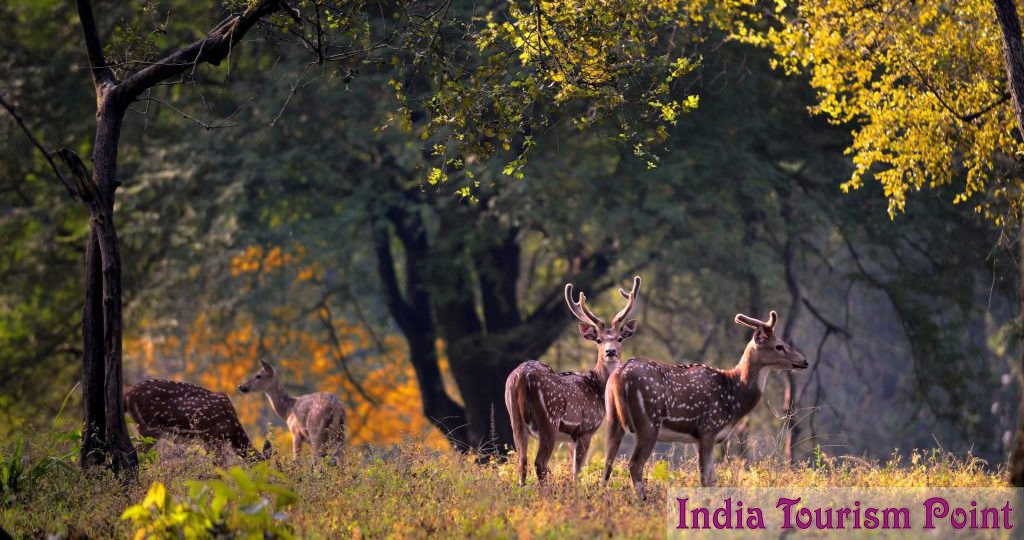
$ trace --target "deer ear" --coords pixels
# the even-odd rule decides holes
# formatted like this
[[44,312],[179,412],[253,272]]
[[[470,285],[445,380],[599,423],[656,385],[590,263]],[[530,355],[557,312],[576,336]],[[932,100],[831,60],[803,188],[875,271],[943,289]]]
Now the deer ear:
[[581,322],[577,325],[581,336],[585,339],[592,341],[597,341],[598,337],[598,332],[597,328],[593,325]]
[[622,339],[626,339],[632,337],[635,333],[637,325],[637,321],[635,319],[631,319],[622,324],[620,331]]
[[274,373],[275,371],[273,367],[270,364],[263,360],[260,360],[262,367],[266,370],[271,373]]

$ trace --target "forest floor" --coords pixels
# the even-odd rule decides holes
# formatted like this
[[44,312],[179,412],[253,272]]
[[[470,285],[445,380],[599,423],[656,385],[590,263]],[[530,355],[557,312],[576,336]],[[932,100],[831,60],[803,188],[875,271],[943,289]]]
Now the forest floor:
[[[351,449],[341,466],[296,465],[289,455],[277,455],[269,462],[270,482],[295,499],[272,518],[276,524],[297,537],[328,538],[509,538],[568,538],[599,537],[662,538],[667,527],[665,498],[668,486],[695,486],[699,483],[694,459],[675,464],[652,460],[647,470],[653,493],[649,501],[638,502],[633,493],[622,456],[607,490],[599,486],[603,458],[595,451],[576,485],[571,484],[566,453],[563,449],[554,457],[552,482],[540,488],[532,474],[526,487],[517,486],[515,466],[511,462],[490,466],[478,465],[469,457],[433,450],[413,442],[388,449]],[[166,486],[166,511],[150,509],[143,514],[172,521],[186,518],[171,511],[200,486],[218,482],[215,458],[198,448],[160,442],[154,451],[146,454],[138,482],[123,483],[108,473],[82,473],[76,468],[59,468],[40,478],[35,485],[0,494],[0,525],[15,537],[72,537],[81,532],[92,538],[140,538],[137,523],[121,518],[124,510],[145,500],[155,482]],[[752,463],[734,457],[717,463],[718,485],[748,487],[801,486],[992,487],[1004,485],[1004,472],[988,470],[981,461],[932,451],[914,453],[882,462],[817,454],[803,466],[788,469],[772,458]],[[250,476],[256,469],[244,467],[224,476],[235,489],[259,489]],[[239,503],[243,527],[260,508]]]

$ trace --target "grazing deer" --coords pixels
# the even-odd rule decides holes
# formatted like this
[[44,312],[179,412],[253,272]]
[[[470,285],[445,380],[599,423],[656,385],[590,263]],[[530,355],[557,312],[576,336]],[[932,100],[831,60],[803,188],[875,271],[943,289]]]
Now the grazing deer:
[[608,451],[603,479],[606,484],[625,430],[636,434],[636,445],[629,463],[629,472],[638,496],[644,498],[643,469],[657,441],[698,443],[701,486],[712,486],[714,482],[714,465],[712,451],[715,444],[728,438],[742,419],[755,407],[762,395],[770,370],[805,369],[809,364],[802,354],[773,333],[778,318],[775,311],[771,311],[769,321],[765,322],[740,314],[736,315],[735,322],[753,329],[754,333],[737,366],[728,370],[721,370],[703,364],[669,365],[642,358],[631,358],[610,376],[605,393],[608,429]]
[[265,441],[262,453],[256,450],[242,426],[232,403],[226,394],[211,391],[189,383],[165,380],[147,380],[137,384],[125,392],[125,406],[128,413],[137,425],[141,436],[156,438],[168,435],[174,435],[199,441],[212,448],[228,443],[239,457],[251,461],[265,460],[273,454],[269,439]]
[[585,463],[592,437],[600,426],[604,416],[604,388],[609,375],[615,368],[621,356],[622,342],[632,336],[636,329],[636,320],[625,320],[633,307],[640,288],[641,279],[638,275],[634,280],[632,291],[627,293],[620,288],[620,294],[628,301],[608,326],[590,311],[586,304],[585,294],[581,291],[576,302],[572,301],[573,285],[567,283],[564,293],[569,310],[579,321],[578,329],[583,338],[595,342],[598,346],[596,363],[592,369],[584,373],[568,372],[557,374],[547,365],[537,361],[528,361],[521,364],[510,374],[506,382],[505,399],[512,426],[514,444],[519,460],[520,486],[525,484],[526,476],[528,437],[532,435],[540,441],[535,463],[538,480],[543,482],[548,472],[547,464],[557,441],[571,441],[573,452],[572,466],[575,479]]
[[307,441],[311,444],[313,455],[321,458],[330,455],[332,464],[340,457],[345,440],[346,416],[343,404],[335,394],[320,392],[293,397],[285,391],[276,371],[270,364],[261,360],[261,369],[237,388],[244,393],[262,391],[266,394],[273,410],[281,419],[285,420],[292,435],[293,458],[298,460],[303,443]]

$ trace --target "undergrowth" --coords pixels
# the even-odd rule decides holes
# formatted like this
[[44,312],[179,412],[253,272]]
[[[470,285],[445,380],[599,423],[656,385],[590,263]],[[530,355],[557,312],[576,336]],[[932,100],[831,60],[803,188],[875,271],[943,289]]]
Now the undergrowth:
[[[691,458],[675,464],[652,460],[647,469],[654,496],[642,503],[636,500],[621,457],[608,488],[600,487],[601,456],[593,454],[576,484],[572,484],[566,452],[557,453],[551,482],[541,488],[532,475],[526,487],[519,487],[513,462],[479,466],[472,457],[432,450],[412,440],[391,448],[350,449],[344,463],[334,466],[292,462],[290,455],[278,455],[264,465],[249,466],[228,462],[197,447],[160,441],[156,447],[159,459],[146,459],[137,482],[124,483],[103,470],[83,472],[76,467],[63,467],[40,476],[0,505],[0,525],[15,537],[67,537],[82,533],[95,538],[193,537],[256,538],[271,537],[332,538],[424,538],[428,537],[557,538],[604,536],[661,538],[665,530],[665,494],[669,486],[698,486],[696,462]],[[1005,483],[1003,471],[989,471],[980,460],[953,456],[939,451],[914,452],[879,462],[853,457],[830,456],[820,451],[805,465],[790,468],[773,459],[751,462],[729,457],[717,463],[718,485],[748,487],[796,486],[993,487]],[[29,464],[47,456],[21,456]]]

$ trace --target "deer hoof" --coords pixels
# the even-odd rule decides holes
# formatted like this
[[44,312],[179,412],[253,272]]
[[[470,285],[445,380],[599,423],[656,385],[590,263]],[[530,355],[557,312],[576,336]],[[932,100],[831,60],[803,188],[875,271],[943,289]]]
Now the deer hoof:
[[646,501],[646,497],[644,491],[644,481],[635,481],[634,484],[634,488],[636,492],[638,499],[642,501]]

